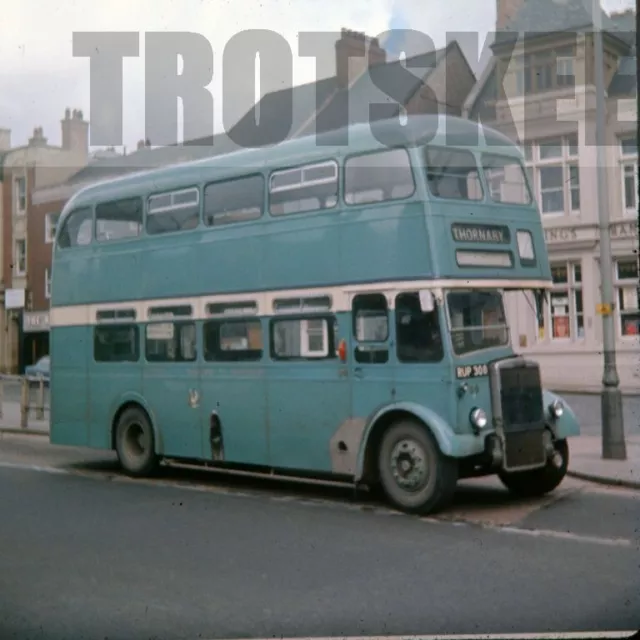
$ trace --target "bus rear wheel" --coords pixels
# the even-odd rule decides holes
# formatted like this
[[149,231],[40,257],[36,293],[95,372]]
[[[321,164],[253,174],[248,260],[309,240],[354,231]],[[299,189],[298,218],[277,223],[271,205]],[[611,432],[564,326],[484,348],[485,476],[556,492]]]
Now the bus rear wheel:
[[386,495],[396,508],[407,513],[423,515],[435,512],[445,507],[452,500],[457,480],[457,466],[456,461],[443,455],[440,451],[435,439],[425,426],[410,420],[403,420],[392,425],[384,434],[379,448],[378,467],[380,482]]
[[530,498],[535,497],[540,497],[552,491],[558,487],[566,475],[569,461],[569,448],[566,440],[559,440],[554,443],[555,451],[560,457],[556,459],[557,464],[552,460],[548,460],[544,467],[527,471],[515,472],[506,472],[502,471],[498,473],[500,479],[507,489],[517,496]]
[[120,464],[128,475],[136,477],[142,477],[151,475],[156,471],[159,461],[155,451],[155,446],[153,430],[148,417],[144,411],[135,407],[125,410],[119,418],[116,427],[115,445]]

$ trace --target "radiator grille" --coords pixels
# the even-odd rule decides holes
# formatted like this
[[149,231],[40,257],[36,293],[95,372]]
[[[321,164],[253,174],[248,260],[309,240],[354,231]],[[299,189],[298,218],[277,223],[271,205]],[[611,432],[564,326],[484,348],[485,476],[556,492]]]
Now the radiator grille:
[[534,428],[543,426],[544,420],[543,400],[539,367],[534,363],[525,363],[512,368],[505,368],[500,370],[500,394],[503,424],[505,432]]

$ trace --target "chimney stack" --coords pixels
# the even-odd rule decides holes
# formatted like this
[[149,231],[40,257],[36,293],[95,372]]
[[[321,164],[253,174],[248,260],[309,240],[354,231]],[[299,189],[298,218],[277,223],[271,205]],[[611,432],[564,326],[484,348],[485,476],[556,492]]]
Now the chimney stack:
[[336,41],[335,47],[336,51],[336,74],[340,88],[347,88],[370,67],[386,63],[386,51],[381,47],[377,38],[368,37],[362,32],[353,31],[343,28],[340,39]]
[[11,148],[11,129],[4,128],[0,128],[0,152],[7,151]]
[[85,162],[88,160],[89,148],[89,123],[83,120],[83,114],[81,110],[67,108],[65,111],[65,118],[61,121],[62,137],[62,148],[67,151],[72,151],[77,153],[83,157]]
[[28,146],[33,147],[41,147],[46,146],[47,142],[47,138],[44,137],[43,132],[43,128],[41,127],[34,128],[33,136],[28,140]]
[[511,20],[514,19],[519,10],[524,6],[526,0],[496,0],[496,31],[502,31]]

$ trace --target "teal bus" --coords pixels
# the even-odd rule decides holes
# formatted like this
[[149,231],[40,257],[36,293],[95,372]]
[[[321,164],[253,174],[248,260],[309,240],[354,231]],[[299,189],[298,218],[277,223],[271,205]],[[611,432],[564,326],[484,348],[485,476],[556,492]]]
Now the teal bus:
[[424,514],[440,509],[452,498],[458,479],[496,473],[510,491],[529,496],[551,492],[563,480],[568,462],[567,438],[580,433],[575,414],[559,397],[542,388],[539,365],[513,351],[503,300],[507,291],[530,291],[532,313],[540,313],[551,279],[542,226],[518,148],[498,132],[452,116],[413,116],[402,128],[395,122],[353,125],[344,131],[287,141],[270,148],[250,149],[130,175],[87,187],[70,199],[60,218],[54,248],[51,303],[51,443],[116,451],[124,471],[137,477],[152,474],[163,461],[343,482],[381,490],[397,509]]

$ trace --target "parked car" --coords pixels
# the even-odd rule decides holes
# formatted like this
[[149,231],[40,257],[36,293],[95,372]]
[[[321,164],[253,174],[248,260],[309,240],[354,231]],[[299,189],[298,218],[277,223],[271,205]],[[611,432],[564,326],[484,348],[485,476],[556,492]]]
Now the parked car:
[[35,364],[29,365],[25,367],[25,376],[29,378],[43,378],[48,382],[50,375],[50,356],[44,356],[38,360]]

